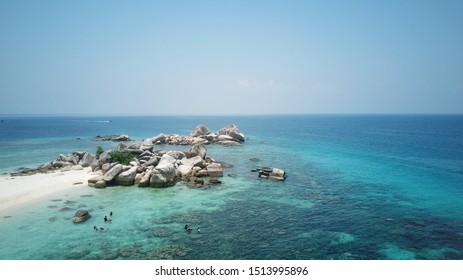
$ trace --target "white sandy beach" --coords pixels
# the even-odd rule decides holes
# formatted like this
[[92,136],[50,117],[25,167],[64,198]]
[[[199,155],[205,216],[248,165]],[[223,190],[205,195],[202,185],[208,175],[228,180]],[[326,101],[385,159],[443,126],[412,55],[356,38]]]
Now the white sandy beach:
[[32,202],[38,201],[58,192],[64,192],[79,188],[88,188],[87,180],[94,175],[91,175],[91,169],[88,167],[81,170],[74,170],[63,172],[58,171],[53,173],[42,174],[38,174],[27,176],[22,176],[12,177],[8,175],[6,176],[0,176],[0,214],[4,214],[9,213]]

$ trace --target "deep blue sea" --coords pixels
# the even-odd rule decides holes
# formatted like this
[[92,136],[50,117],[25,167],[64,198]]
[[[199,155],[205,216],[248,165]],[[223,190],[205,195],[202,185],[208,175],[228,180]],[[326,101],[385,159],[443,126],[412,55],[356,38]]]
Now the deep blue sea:
[[[234,165],[223,173],[236,173],[236,177],[224,176],[222,184],[206,189],[189,188],[182,183],[163,189],[128,187],[112,187],[100,190],[84,186],[77,190],[35,203],[0,219],[0,259],[260,259],[356,259],[463,259],[463,115],[297,115],[291,116],[152,117],[52,116],[2,116],[0,124],[0,173],[10,172],[21,167],[34,167],[54,159],[59,155],[85,150],[94,153],[97,145],[102,145],[104,149],[115,149],[116,143],[90,141],[93,136],[123,133],[138,141],[162,133],[187,135],[197,124],[204,124],[214,131],[234,122],[248,138],[242,147],[207,146],[208,156]],[[289,174],[285,182],[277,182],[260,179],[249,170],[263,166],[279,167]],[[89,209],[93,217],[85,223],[73,224],[70,220],[77,208]],[[111,210],[114,214],[110,230],[98,232],[91,228]],[[184,224],[201,228],[201,232],[185,233]],[[160,146],[166,150],[182,150],[186,147]]]

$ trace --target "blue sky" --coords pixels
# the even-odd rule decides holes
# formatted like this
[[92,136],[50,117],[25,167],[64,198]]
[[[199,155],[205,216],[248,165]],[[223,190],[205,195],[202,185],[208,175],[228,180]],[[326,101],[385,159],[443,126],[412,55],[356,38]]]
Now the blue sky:
[[0,114],[86,114],[179,115],[332,113],[463,113],[463,1],[207,1],[20,1],[0,0]]

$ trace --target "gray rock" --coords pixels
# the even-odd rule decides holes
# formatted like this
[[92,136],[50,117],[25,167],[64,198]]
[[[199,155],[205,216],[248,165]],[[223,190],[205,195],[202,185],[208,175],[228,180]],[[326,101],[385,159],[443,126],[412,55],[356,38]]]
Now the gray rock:
[[118,142],[125,141],[129,141],[131,140],[129,136],[125,134],[120,135],[115,137],[114,138],[112,141],[116,141]]
[[277,168],[273,168],[271,174],[270,172],[269,178],[274,180],[278,180],[282,181],[286,179],[287,175],[285,171],[282,170]]
[[202,156],[194,156],[196,157],[188,158],[184,158],[180,161],[181,165],[176,168],[181,172],[182,176],[185,176],[190,174],[195,166],[201,167],[201,168],[205,167],[205,161],[200,157]]
[[228,135],[220,135],[217,137],[217,141],[221,142],[222,141],[233,141],[238,142],[238,140]]
[[83,157],[86,152],[84,151],[77,151],[72,154],[76,156],[80,159],[79,160],[83,158]]
[[286,179],[287,175],[285,171],[277,168],[263,167],[261,168],[256,169],[258,170],[252,170],[253,172],[257,172],[259,173],[258,177],[260,178],[267,179],[271,179],[276,180],[283,181]]
[[150,183],[150,179],[152,171],[153,170],[147,170],[143,175],[143,176],[138,184],[139,187],[144,187],[149,185]]
[[91,217],[90,213],[86,210],[78,210],[74,215],[73,219],[72,220],[73,223],[78,223],[83,222],[87,220]]
[[106,188],[107,184],[106,181],[102,180],[100,180],[96,182],[93,187],[96,188]]
[[118,135],[111,135],[101,136],[99,135],[91,139],[94,141],[113,141],[117,142],[124,141],[129,141],[131,140],[129,136],[125,134],[122,134]]
[[154,169],[158,171],[162,174],[163,177],[167,179],[167,181],[174,181],[178,175],[177,170],[173,164],[169,164],[171,165],[166,165],[161,168],[159,166]]
[[194,175],[194,176],[199,177],[204,177],[209,176],[209,174],[207,170],[206,169],[202,169],[200,170],[195,172]]
[[185,153],[184,153],[180,151],[169,151],[165,154],[169,155],[178,160],[180,160],[186,157]]
[[135,177],[134,184],[139,185],[141,180],[143,177],[144,173],[137,173]]
[[104,181],[109,182],[113,180],[123,169],[123,165],[121,164],[116,164],[115,166],[111,168],[108,172],[105,173],[104,177]]
[[59,169],[63,172],[71,171],[72,170],[72,166],[70,165],[66,165],[68,166],[64,166]]
[[166,142],[167,136],[164,134],[162,133],[158,135],[152,138],[151,137],[151,142],[154,144],[165,144]]
[[220,129],[217,133],[219,135],[227,135],[235,139],[240,142],[244,142],[245,140],[244,134],[242,133],[241,132],[236,125],[232,124],[228,126]]
[[236,141],[232,140],[227,140],[229,141],[224,141],[216,142],[222,145],[227,147],[234,146],[241,146],[242,144]]
[[168,154],[164,154],[156,167],[156,169],[162,169],[167,166],[173,165],[177,160],[175,158]]
[[80,165],[74,165],[73,167],[72,165],[72,170],[83,170],[83,167]]
[[219,163],[212,163],[208,165],[206,169],[208,173],[209,176],[214,177],[222,177],[223,175],[223,169],[221,164]]
[[95,183],[104,179],[104,176],[102,175],[97,175],[99,176],[95,176],[89,179],[88,178],[88,183]]
[[58,160],[54,160],[56,161],[52,161],[51,164],[53,168],[60,168],[66,166],[70,165],[68,164],[70,163]]
[[106,163],[101,166],[101,170],[103,173],[103,174],[107,173],[110,169],[116,165],[116,163]]
[[123,151],[128,148],[128,145],[126,143],[122,142],[120,142],[117,146],[116,150],[119,151]]
[[200,144],[195,144],[188,150],[184,152],[187,158],[191,158],[197,156],[199,156],[204,159],[206,156],[207,150],[204,145]]
[[151,173],[150,180],[150,186],[153,187],[158,188],[162,188],[167,186],[167,179],[163,177],[161,173],[157,170],[153,170]]
[[51,163],[47,163],[42,165],[38,168],[43,172],[44,172],[48,171],[53,168],[52,164]]
[[94,159],[94,155],[93,157],[90,153],[86,152],[83,156],[80,162],[80,163],[83,167],[87,167],[91,165]]
[[205,136],[210,134],[211,133],[210,129],[205,126],[201,124],[194,128],[193,130],[190,134],[191,137]]
[[120,185],[126,186],[130,186],[134,184],[135,178],[135,177],[137,174],[137,172],[138,166],[134,166],[132,167],[126,171],[119,173],[114,179],[115,184]]
[[145,163],[144,165],[148,167],[149,166],[157,166],[159,162],[159,159],[155,156],[154,155],[151,159],[146,162]]
[[106,163],[110,163],[111,161],[112,160],[110,155],[111,151],[112,150],[107,150],[109,151],[105,151],[99,155],[101,156],[98,157],[98,165],[101,166]]

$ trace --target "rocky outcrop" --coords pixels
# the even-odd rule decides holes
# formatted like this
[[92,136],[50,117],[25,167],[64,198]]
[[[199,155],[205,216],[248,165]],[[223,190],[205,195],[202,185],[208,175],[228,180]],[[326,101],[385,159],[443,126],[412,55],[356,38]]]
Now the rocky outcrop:
[[48,163],[43,164],[35,168],[20,168],[16,171],[9,174],[12,176],[24,176],[31,175],[39,173],[46,173],[59,171],[64,172],[72,170],[79,170],[90,165],[94,161],[94,156],[86,152],[80,152],[78,151],[71,154],[65,155],[61,154],[54,160]]
[[225,146],[238,146],[245,142],[244,134],[240,131],[236,125],[233,124],[226,127],[219,129],[216,133],[212,133],[210,129],[203,125],[199,125],[191,131],[190,135],[186,136],[174,134],[168,135],[162,133],[151,138],[145,139],[137,149],[147,150],[152,148],[155,145],[162,145],[166,144],[171,145],[186,145],[205,144],[203,145],[212,144],[221,144]]
[[285,171],[278,168],[263,167],[251,171],[256,172],[258,172],[258,177],[264,179],[270,179],[279,181],[283,181],[286,179],[287,175]]
[[120,185],[126,186],[130,186],[134,184],[135,178],[135,177],[137,174],[138,166],[136,165],[129,168],[129,169],[118,174],[115,178],[115,184]]
[[220,128],[216,135],[225,135],[230,137],[234,140],[232,141],[244,142],[245,140],[243,132],[242,134],[241,132],[236,125],[232,124],[228,126],[221,129]]
[[217,180],[211,180],[197,179],[200,177],[223,177],[223,169],[222,164],[207,156],[207,150],[205,146],[201,144],[196,144],[184,151],[145,150],[141,153],[134,152],[128,148],[124,150],[133,154],[134,158],[129,164],[125,165],[112,161],[110,150],[102,154],[99,158],[95,158],[91,165],[94,172],[98,170],[102,174],[91,178],[87,181],[89,186],[97,188],[102,188],[113,185],[121,185],[126,186],[137,185],[140,187],[148,187],[162,188],[171,186],[182,180],[188,183],[193,182],[198,182],[201,184],[217,182]]
[[190,158],[198,156],[202,158],[203,159],[206,157],[207,151],[206,147],[204,145],[200,144],[195,144],[188,150],[183,153],[186,155],[186,158]]
[[119,134],[121,135],[111,135],[101,136],[99,135],[91,139],[94,141],[111,141],[118,142],[127,141],[131,141],[130,137],[128,135],[124,134]]
[[75,223],[79,223],[83,222],[87,220],[91,217],[90,213],[86,210],[78,210],[75,214],[73,218],[72,217],[72,222]]
[[208,165],[206,169],[209,176],[214,177],[222,177],[223,175],[223,169],[221,164],[219,163],[212,163]]
[[[214,143],[225,145],[241,145],[244,141],[244,136],[234,124],[221,129],[216,133],[212,133],[210,129],[203,125],[199,125],[187,136],[159,134],[151,138],[146,139],[141,142],[126,143],[130,138],[126,135],[97,136],[98,141],[123,141],[117,145],[117,152],[128,152],[134,156],[129,164],[121,164],[111,157],[112,151],[108,150],[103,152],[96,156],[87,152],[79,151],[66,155],[60,155],[54,160],[33,169],[21,169],[10,175],[17,176],[34,174],[40,172],[48,172],[74,170],[79,170],[89,166],[96,175],[88,180],[88,186],[96,188],[103,188],[115,185],[147,187],[169,187],[181,180],[193,185],[205,185],[219,182],[218,177],[223,177],[223,169],[232,165],[219,162],[207,155],[206,145]],[[179,145],[191,145],[183,151],[175,150],[159,150],[155,148],[162,144]]]
[[114,166],[105,173],[104,176],[103,180],[107,182],[111,182],[123,169],[123,165],[121,164],[117,164]]
[[198,125],[197,127],[193,129],[193,130],[190,134],[191,137],[197,137],[206,136],[210,134],[212,134],[211,133],[210,129],[203,125]]

